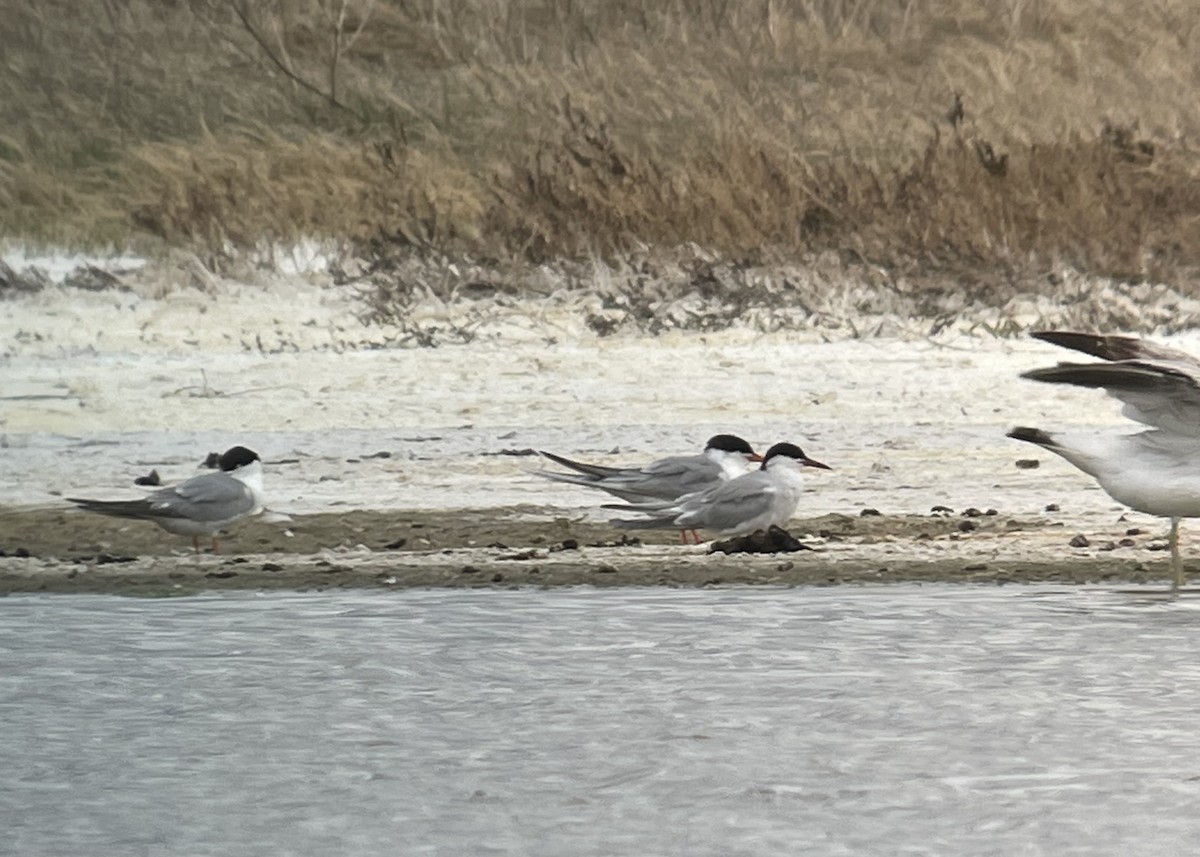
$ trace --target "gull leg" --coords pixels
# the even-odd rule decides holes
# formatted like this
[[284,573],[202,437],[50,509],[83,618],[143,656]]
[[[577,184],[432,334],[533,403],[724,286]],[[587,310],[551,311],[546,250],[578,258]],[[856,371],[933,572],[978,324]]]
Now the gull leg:
[[1169,544],[1171,553],[1172,591],[1176,592],[1184,585],[1184,569],[1179,546],[1179,532],[1180,518],[1172,516],[1169,540]]

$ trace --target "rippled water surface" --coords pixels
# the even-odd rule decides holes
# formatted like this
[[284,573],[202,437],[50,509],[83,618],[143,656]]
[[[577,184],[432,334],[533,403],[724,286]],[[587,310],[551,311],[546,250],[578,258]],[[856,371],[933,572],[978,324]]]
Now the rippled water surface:
[[898,587],[787,590],[441,591],[248,595],[145,601],[98,597],[13,597],[0,602],[0,798],[1,854],[439,855],[1186,854],[1200,842],[1200,599],[1169,602],[1105,589]]

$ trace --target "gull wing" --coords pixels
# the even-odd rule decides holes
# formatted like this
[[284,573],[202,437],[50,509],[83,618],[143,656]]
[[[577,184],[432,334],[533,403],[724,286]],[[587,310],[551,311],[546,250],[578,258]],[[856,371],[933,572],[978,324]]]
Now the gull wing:
[[1067,363],[1023,373],[1022,377],[1038,381],[1104,389],[1111,396],[1124,403],[1122,412],[1126,417],[1177,435],[1200,437],[1200,362],[1184,352],[1152,344],[1134,337],[1097,335],[1065,332],[1037,332],[1036,338],[1099,357],[1110,362],[1102,363]]
[[1109,361],[1121,361],[1138,360],[1172,362],[1191,365],[1200,372],[1200,360],[1185,352],[1157,344],[1133,336],[1093,334],[1067,331],[1037,331],[1030,334],[1034,338]]

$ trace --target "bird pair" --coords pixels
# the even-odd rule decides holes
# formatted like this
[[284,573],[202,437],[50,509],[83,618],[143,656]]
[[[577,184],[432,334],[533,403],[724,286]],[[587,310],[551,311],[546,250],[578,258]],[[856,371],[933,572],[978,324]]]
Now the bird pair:
[[[600,489],[627,501],[625,505],[607,504],[602,507],[634,513],[640,517],[612,519],[614,525],[634,529],[679,529],[686,544],[689,532],[698,544],[700,528],[721,536],[741,535],[784,523],[795,513],[803,487],[803,467],[830,469],[827,465],[810,458],[793,443],[776,443],[761,457],[746,440],[734,435],[720,434],[709,439],[702,454],[662,458],[640,468],[605,467],[576,461],[544,451],[542,456],[575,472],[569,473],[540,470],[535,473],[551,480]],[[747,472],[747,466],[760,461],[760,468]]]

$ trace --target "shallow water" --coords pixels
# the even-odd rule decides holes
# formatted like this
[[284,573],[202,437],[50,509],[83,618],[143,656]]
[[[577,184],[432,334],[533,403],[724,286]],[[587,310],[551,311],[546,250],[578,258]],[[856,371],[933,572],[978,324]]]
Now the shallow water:
[[894,586],[791,590],[433,591],[217,596],[161,601],[89,597],[13,597],[0,601],[0,711],[6,734],[0,745],[0,818],[10,854],[447,855],[1142,854],[1190,853],[1200,833],[1200,741],[1193,721],[1200,706],[1200,602],[1085,588]]

